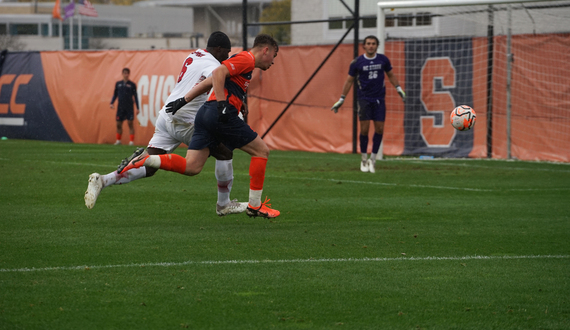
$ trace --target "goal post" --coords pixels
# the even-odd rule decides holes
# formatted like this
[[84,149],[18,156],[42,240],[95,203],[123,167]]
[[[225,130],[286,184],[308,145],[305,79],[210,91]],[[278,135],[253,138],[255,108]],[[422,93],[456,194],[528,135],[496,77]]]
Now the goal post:
[[[534,0],[507,1],[503,0],[398,0],[377,2],[377,36],[380,42],[378,51],[404,67],[398,74],[407,96],[403,111],[392,111],[403,107],[388,94],[385,102],[388,112],[382,148],[378,158],[382,159],[382,152],[391,155],[431,155],[437,157],[461,157],[564,161],[570,163],[570,98],[567,88],[570,84],[570,29],[565,22],[570,12],[570,1]],[[449,114],[453,108],[462,104],[472,105],[477,114],[477,123],[472,131],[458,132],[450,127]]]

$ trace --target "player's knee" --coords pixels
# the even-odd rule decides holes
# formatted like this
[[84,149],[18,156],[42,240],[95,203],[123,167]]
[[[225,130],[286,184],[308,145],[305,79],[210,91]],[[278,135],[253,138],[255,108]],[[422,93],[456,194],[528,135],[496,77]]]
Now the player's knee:
[[202,169],[202,167],[190,166],[187,165],[186,169],[184,174],[190,176],[194,176],[200,173]]
[[255,156],[261,157],[268,158],[270,153],[270,150],[268,146],[264,143],[263,143],[262,147],[260,147],[257,151],[257,155]]

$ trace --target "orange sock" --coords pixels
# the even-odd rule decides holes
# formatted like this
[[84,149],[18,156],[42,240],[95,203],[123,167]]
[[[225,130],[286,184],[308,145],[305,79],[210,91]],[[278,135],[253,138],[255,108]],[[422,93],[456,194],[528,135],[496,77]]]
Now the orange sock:
[[165,154],[159,156],[161,161],[160,168],[161,169],[169,171],[177,172],[181,174],[185,174],[186,164],[186,159],[180,155],[174,154]]
[[121,140],[121,134],[120,133],[116,133],[116,140]]
[[130,134],[129,139],[130,137],[130,142],[133,142],[134,140],[134,134]]
[[250,190],[262,190],[263,188],[265,176],[266,166],[268,159],[261,157],[252,157],[251,159],[249,171],[250,179]]

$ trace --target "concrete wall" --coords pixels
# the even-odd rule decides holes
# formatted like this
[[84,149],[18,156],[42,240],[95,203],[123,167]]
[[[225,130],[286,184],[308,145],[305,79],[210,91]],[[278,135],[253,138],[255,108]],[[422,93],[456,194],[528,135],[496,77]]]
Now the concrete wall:
[[146,37],[150,37],[167,33],[180,33],[188,35],[188,36],[194,32],[194,12],[192,8],[154,7],[121,6],[109,5],[94,5],[98,13],[100,18],[121,19],[129,19],[131,23],[129,33],[129,37],[136,37],[141,36]]
[[160,50],[172,50],[185,49],[206,48],[206,41],[201,38],[198,47],[195,42],[193,43],[194,47],[191,47],[191,43],[189,38],[92,38],[90,41],[90,48],[109,49],[132,50],[149,50],[153,49]]
[[[292,45],[301,45],[320,44],[325,43],[325,29],[327,29],[328,23],[313,23],[311,24],[293,24],[291,27],[291,41]],[[314,0],[310,1],[296,0],[292,0],[291,5],[291,21],[297,21],[327,19],[324,10],[324,0]]]

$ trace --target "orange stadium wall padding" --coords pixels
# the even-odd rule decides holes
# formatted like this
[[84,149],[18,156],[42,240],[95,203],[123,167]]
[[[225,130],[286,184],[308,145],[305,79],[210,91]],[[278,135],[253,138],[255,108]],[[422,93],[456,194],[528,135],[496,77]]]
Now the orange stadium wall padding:
[[[137,84],[140,112],[135,123],[135,145],[146,145],[153,133],[156,117],[173,87],[183,62],[191,50],[111,51],[71,51],[9,54],[0,77],[0,136],[83,143],[112,144],[115,140],[115,110],[109,108],[115,82],[121,79],[121,68],[130,67],[130,79]],[[513,38],[513,52],[517,58],[513,67],[512,124],[512,156],[519,159],[564,161],[570,163],[570,141],[568,132],[561,136],[549,125],[561,125],[561,130],[568,130],[569,99],[555,96],[569,93],[570,75],[556,75],[558,81],[536,84],[534,78],[537,72],[556,74],[557,66],[567,66],[570,61],[570,35],[539,35]],[[353,57],[353,45],[344,44],[338,48],[264,139],[271,149],[345,153],[352,153],[353,99],[352,90],[337,115],[329,109],[338,100]],[[333,45],[317,46],[281,46],[273,66],[267,71],[255,70],[248,92],[249,115],[248,122],[260,135],[264,134],[329,53]],[[417,95],[406,80],[412,68],[406,68],[407,41],[395,41],[386,43],[385,52],[392,62],[393,70],[410,99],[405,105],[386,78],[386,95],[387,113],[384,138],[384,154],[389,155],[409,154],[408,107]],[[469,157],[486,157],[486,131],[487,69],[486,38],[472,38],[473,57],[472,84],[472,105],[477,112],[477,121],[467,153]],[[506,47],[504,37],[496,37],[493,84],[493,158],[506,158],[505,113],[506,106],[505,87]],[[546,49],[554,48],[564,58],[541,61]],[[128,142],[128,134],[123,134],[124,143]],[[559,123],[546,118],[561,118]],[[26,134],[17,133],[27,126]]]
[[[113,94],[115,82],[122,79],[121,72],[125,66],[131,69],[130,79],[137,84],[140,112],[135,123],[135,145],[146,145],[152,136],[157,114],[175,84],[175,80],[189,51],[99,51],[95,52],[42,52],[42,59],[47,87],[55,108],[73,142],[106,144],[115,142],[115,110],[109,107]],[[124,143],[128,141],[128,134],[123,134]],[[124,132],[129,130],[124,122]]]
[[[544,35],[521,35],[513,36],[511,49],[514,59],[512,68],[511,123],[511,157],[526,160],[544,160],[570,162],[570,34],[548,34]],[[507,159],[506,112],[507,107],[506,84],[506,58],[507,48],[506,37],[496,37],[495,48],[493,86],[493,158]]]
[[[330,110],[341,94],[343,85],[348,75],[348,68],[353,58],[353,45],[341,45],[332,55],[287,111],[264,138],[266,142],[272,149],[287,150],[299,150],[315,152],[325,152],[348,153],[352,152],[353,100],[352,92],[347,95],[344,104],[336,115]],[[251,108],[261,110],[250,114],[250,123],[262,136],[291,100],[311,76],[331,50],[332,46],[297,46],[295,47],[281,47],[273,67],[264,72],[257,72],[248,94]],[[400,125],[391,125],[403,121],[403,103],[399,102],[400,106],[389,109],[385,125],[395,129],[386,130],[385,141],[392,141],[384,145],[384,153],[395,155],[401,154],[403,147],[403,130]],[[403,58],[391,59],[396,74],[403,78]],[[387,93],[387,103],[400,98],[393,87]],[[403,47],[402,43],[392,43],[387,46],[387,53],[393,49]],[[401,83],[405,89],[405,82],[402,78]]]

